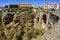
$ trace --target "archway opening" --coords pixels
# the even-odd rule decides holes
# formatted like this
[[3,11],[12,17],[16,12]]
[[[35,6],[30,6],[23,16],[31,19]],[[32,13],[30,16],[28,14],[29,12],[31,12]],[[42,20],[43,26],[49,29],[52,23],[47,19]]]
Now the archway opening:
[[43,14],[43,17],[42,15],[44,23],[46,24],[46,20],[47,20],[46,14]]

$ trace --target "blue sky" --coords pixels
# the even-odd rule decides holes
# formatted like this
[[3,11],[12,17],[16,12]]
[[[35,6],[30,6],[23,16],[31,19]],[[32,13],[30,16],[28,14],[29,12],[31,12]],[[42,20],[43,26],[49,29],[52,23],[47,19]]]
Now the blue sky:
[[50,2],[60,3],[60,0],[0,0],[0,7],[2,7],[6,5],[13,4],[19,4],[23,2],[27,2],[33,4],[31,5],[35,5],[39,6],[45,3]]

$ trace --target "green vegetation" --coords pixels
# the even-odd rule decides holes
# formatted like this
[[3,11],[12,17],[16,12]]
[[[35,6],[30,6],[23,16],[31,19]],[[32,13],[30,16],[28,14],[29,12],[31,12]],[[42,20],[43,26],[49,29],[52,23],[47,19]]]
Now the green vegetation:
[[30,40],[32,37],[37,38],[38,35],[43,35],[43,34],[40,30],[33,28],[32,27],[30,31],[29,31],[27,35],[28,35],[29,39]]
[[22,36],[24,35],[24,31],[21,31],[19,35],[16,36],[16,39],[18,40],[22,40]]
[[32,38],[36,38],[36,40],[39,35],[42,36],[43,34],[41,31],[32,27],[31,28],[27,33],[24,33],[22,30],[19,35],[16,36],[16,39],[19,40],[31,40]]
[[0,31],[5,30],[2,28],[0,28]]

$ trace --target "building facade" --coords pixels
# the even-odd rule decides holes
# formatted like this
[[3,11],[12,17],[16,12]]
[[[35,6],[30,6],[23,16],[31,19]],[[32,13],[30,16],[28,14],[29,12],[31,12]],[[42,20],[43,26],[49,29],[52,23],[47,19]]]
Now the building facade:
[[60,10],[60,4],[54,3],[49,3],[51,2],[44,4],[42,7],[45,9],[51,9]]
[[32,7],[32,5],[28,3],[23,3],[19,4],[19,7],[22,9],[31,9]]

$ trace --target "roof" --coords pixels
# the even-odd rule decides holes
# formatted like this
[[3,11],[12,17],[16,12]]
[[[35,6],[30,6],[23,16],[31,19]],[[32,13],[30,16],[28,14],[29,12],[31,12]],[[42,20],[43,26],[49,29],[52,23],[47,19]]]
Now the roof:
[[25,4],[32,5],[30,3],[23,2],[23,3],[20,4]]

